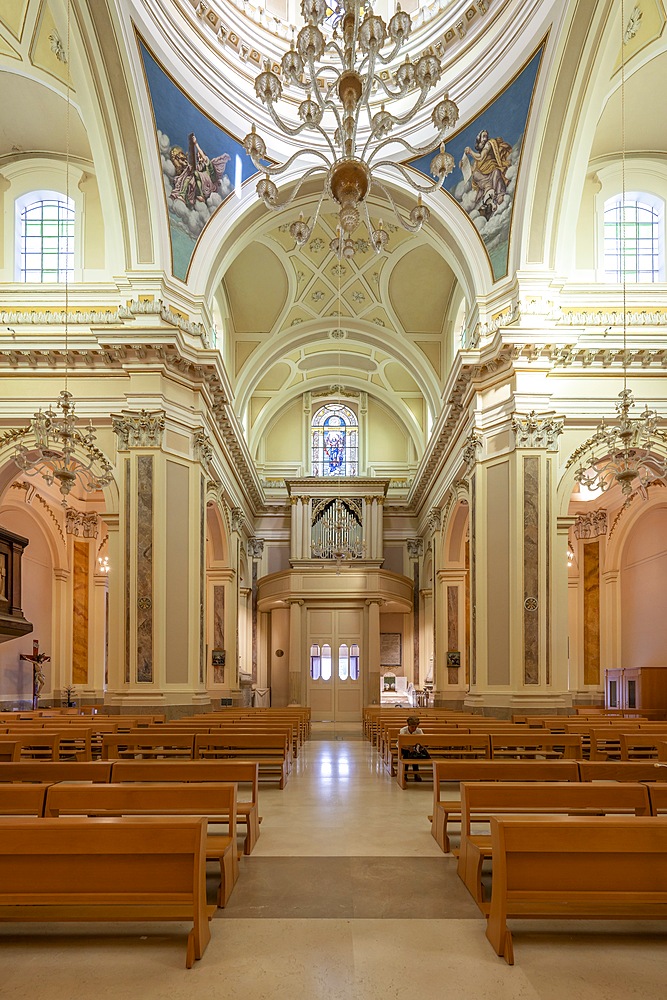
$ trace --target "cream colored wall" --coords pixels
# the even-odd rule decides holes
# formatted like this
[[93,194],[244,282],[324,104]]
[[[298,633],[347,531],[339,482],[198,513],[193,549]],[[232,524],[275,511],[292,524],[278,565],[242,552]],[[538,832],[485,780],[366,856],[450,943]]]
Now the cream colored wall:
[[368,400],[368,447],[369,451],[367,461],[369,468],[377,469],[380,476],[383,465],[396,465],[407,464],[411,459],[411,447],[407,435],[399,423],[392,415],[387,408],[373,399]]
[[302,438],[303,415],[301,400],[297,399],[288,406],[273,423],[262,441],[262,451],[267,462],[294,461],[300,462],[304,460]]
[[623,552],[621,566],[621,604],[622,646],[621,667],[667,666],[667,507],[657,507],[646,512],[631,528]]

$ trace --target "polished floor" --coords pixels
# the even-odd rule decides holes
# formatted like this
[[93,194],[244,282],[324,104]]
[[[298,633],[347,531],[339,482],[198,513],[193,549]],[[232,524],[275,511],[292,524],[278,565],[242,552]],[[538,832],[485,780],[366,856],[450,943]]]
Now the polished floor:
[[[496,957],[484,936],[484,921],[456,874],[454,858],[442,855],[430,835],[431,785],[411,783],[404,792],[381,770],[375,755],[353,727],[334,730],[323,725],[316,729],[285,789],[260,787],[261,835],[253,856],[242,858],[240,878],[229,904],[212,922],[212,942],[193,970],[184,969],[185,925],[0,925],[0,997],[4,1000],[108,1000],[197,1000],[219,997],[228,1000],[536,1000],[656,1000],[665,997],[667,976],[667,929],[664,923],[514,922],[515,967]],[[216,884],[212,869],[208,886],[213,898]]]

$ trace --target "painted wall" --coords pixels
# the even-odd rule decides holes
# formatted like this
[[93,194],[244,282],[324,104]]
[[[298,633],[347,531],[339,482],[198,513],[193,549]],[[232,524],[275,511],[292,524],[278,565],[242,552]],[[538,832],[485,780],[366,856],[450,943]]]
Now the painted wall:
[[[30,515],[18,510],[4,510],[0,515],[0,525],[8,530],[29,538],[31,543],[25,549],[22,562],[22,606],[25,616],[34,626],[32,633],[0,644],[0,701],[24,701],[31,704],[32,694],[32,665],[18,659],[21,653],[31,654],[33,639],[39,640],[41,652],[53,656],[52,637],[52,608],[53,564],[50,550],[44,533]],[[48,697],[52,690],[52,663],[46,663],[43,668],[46,680],[42,693],[42,697]]]
[[622,666],[667,665],[667,506],[651,509],[636,522],[629,534],[623,553],[621,565],[621,614],[622,636]]

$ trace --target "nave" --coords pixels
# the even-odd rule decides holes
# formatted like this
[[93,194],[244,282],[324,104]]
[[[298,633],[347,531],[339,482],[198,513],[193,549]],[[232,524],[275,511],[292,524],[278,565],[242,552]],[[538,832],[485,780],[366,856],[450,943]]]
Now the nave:
[[[409,1000],[562,1000],[619,1000],[635,996],[650,1000],[664,996],[665,940],[661,923],[513,922],[517,965],[510,967],[494,955],[485,936],[483,919],[456,872],[454,857],[442,855],[430,833],[431,785],[410,783],[404,792],[387,774],[355,725],[314,724],[312,738],[304,747],[287,787],[260,787],[261,836],[252,855],[241,859],[241,875],[226,909],[216,911],[209,949],[190,972],[182,964],[183,927],[178,925],[32,926],[2,925],[2,1000],[26,1000],[38,995],[46,1000],[86,1000],[122,997],[146,1000],[196,1000],[218,996],[231,1000]],[[211,869],[208,899],[214,900],[218,876]]]

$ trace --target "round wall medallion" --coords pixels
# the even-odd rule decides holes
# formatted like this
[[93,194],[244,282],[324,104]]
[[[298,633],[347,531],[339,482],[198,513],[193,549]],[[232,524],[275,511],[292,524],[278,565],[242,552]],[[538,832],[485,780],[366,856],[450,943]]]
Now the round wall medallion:
[[148,596],[141,596],[137,601],[137,606],[140,610],[145,611],[149,611],[152,607],[152,599]]
[[280,657],[284,656],[284,651],[281,649],[277,649],[275,652],[276,657]]
[[530,611],[536,611],[538,607],[538,603],[537,598],[529,597],[524,600],[524,606],[525,610]]

